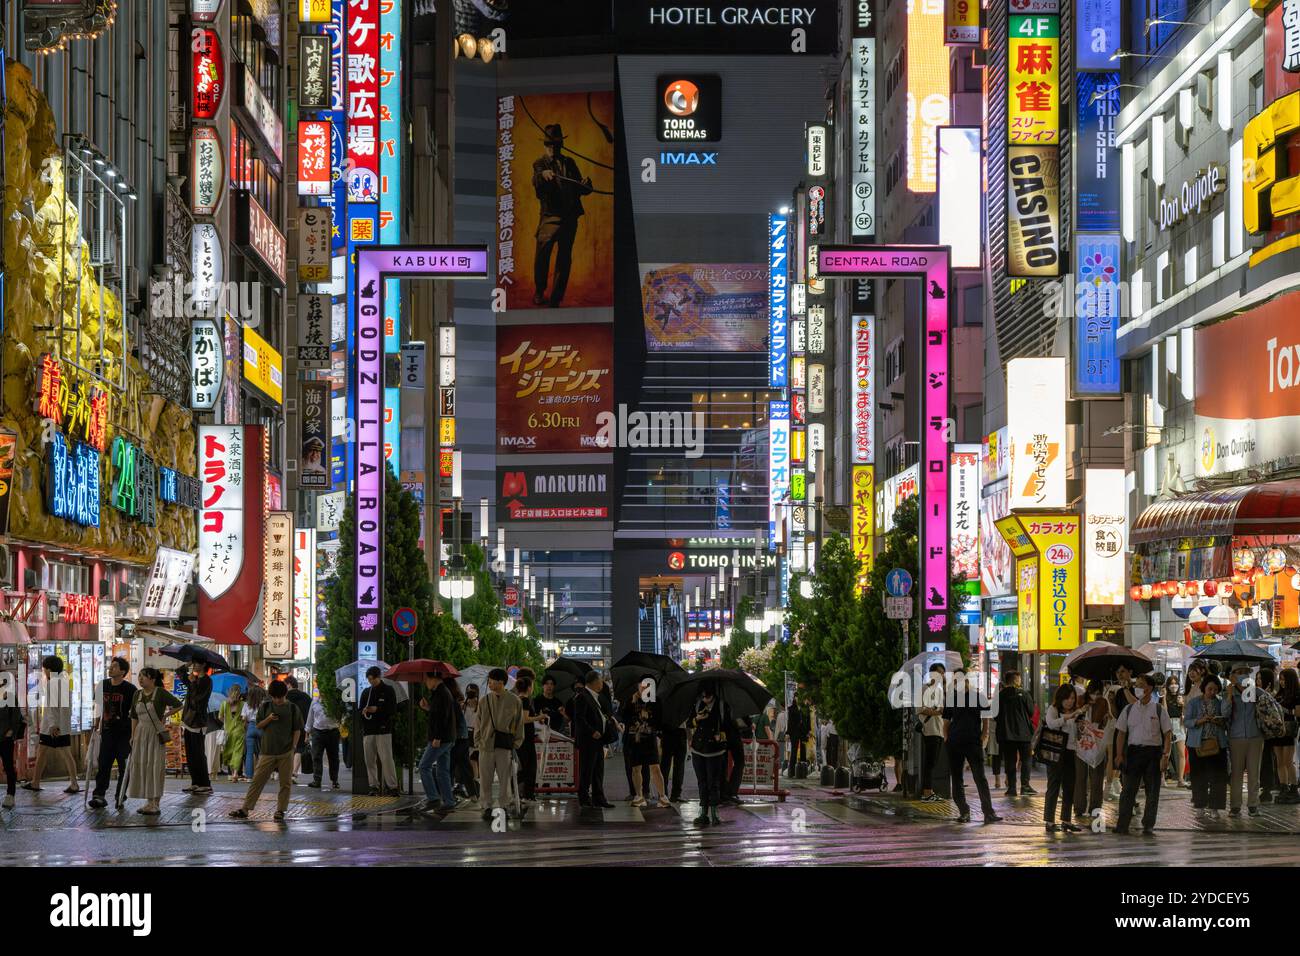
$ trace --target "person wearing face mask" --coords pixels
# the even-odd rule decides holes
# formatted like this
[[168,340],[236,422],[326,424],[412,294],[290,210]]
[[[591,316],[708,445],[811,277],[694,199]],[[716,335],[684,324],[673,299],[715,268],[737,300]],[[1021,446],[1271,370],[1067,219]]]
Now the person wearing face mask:
[[1159,701],[1155,684],[1150,675],[1141,675],[1134,685],[1134,701],[1124,707],[1116,725],[1116,764],[1124,778],[1115,833],[1127,835],[1139,786],[1145,790],[1146,802],[1142,818],[1143,834],[1153,834],[1158,811],[1161,777],[1168,766],[1172,736],[1172,731],[1168,714]]
[[1250,817],[1259,814],[1259,786],[1260,768],[1264,747],[1264,738],[1256,722],[1254,694],[1248,692],[1251,669],[1250,665],[1238,664],[1232,668],[1226,690],[1225,706],[1227,710],[1230,765],[1229,791],[1230,815],[1239,816],[1241,812],[1243,775],[1247,781],[1247,807]]
[[1113,737],[1113,722],[1110,716],[1110,707],[1103,694],[1103,687],[1100,681],[1092,680],[1087,683],[1085,695],[1079,698],[1083,711],[1078,719],[1080,731],[1100,731],[1103,740],[1097,751],[1086,758],[1082,755],[1076,754],[1074,806],[1076,818],[1091,820],[1094,811],[1103,805],[1103,786],[1107,770],[1107,763],[1110,741]]
[[1173,738],[1171,753],[1171,771],[1170,782],[1176,787],[1182,787],[1185,758],[1184,700],[1181,694],[1178,679],[1172,675],[1166,680],[1164,698],[1165,706],[1170,716]]
[[1188,755],[1195,755],[1191,768],[1192,805],[1197,816],[1208,813],[1209,818],[1217,821],[1226,801],[1228,737],[1226,731],[1225,709],[1220,695],[1221,683],[1219,678],[1207,673],[1198,689],[1199,693],[1186,704],[1185,715]]

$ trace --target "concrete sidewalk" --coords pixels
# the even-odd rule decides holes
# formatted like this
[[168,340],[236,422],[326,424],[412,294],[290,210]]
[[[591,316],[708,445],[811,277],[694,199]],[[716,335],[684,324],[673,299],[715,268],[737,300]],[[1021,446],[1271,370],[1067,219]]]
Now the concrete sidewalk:
[[[17,790],[15,810],[0,812],[0,829],[52,829],[74,827],[191,826],[201,819],[211,822],[228,819],[228,812],[241,807],[248,787],[246,783],[232,783],[223,778],[212,780],[214,794],[195,797],[180,790],[190,784],[188,775],[167,777],[159,817],[147,817],[137,812],[145,801],[132,798],[121,812],[112,803],[117,781],[115,774],[106,797],[110,806],[98,810],[87,808],[88,792],[82,779],[82,793],[65,795],[66,779],[45,779],[40,792]],[[306,787],[311,775],[298,774],[299,784],[293,787],[286,816],[290,819],[321,819],[382,812],[409,805],[415,801],[408,795],[387,798],[351,795],[351,772],[341,768],[341,789],[333,792],[327,779],[321,790]],[[278,784],[273,778],[264,789],[249,820],[271,820],[275,811]]]

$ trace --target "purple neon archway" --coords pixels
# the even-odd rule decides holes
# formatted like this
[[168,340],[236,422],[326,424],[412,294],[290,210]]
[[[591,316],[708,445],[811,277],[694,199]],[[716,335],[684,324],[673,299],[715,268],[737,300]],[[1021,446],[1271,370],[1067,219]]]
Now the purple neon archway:
[[383,632],[383,549],[385,466],[383,446],[384,340],[383,316],[385,279],[480,279],[488,277],[487,249],[483,246],[459,246],[389,247],[377,246],[356,249],[356,349],[352,384],[356,399],[354,491],[356,511],[354,642],[379,641]]
[[950,249],[945,246],[860,246],[820,246],[818,260],[819,274],[825,278],[881,278],[908,277],[922,280],[925,288],[925,346],[922,352],[921,380],[925,389],[923,416],[920,545],[920,588],[922,639],[946,628],[949,603],[948,585],[951,577],[948,539],[949,517],[949,449],[945,425],[949,411],[949,341]]

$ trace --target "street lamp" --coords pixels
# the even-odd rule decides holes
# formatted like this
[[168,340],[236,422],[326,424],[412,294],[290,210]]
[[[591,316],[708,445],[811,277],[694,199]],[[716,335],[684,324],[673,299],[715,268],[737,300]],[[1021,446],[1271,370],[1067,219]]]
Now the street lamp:
[[473,596],[475,589],[474,577],[466,571],[464,555],[454,553],[449,560],[447,574],[439,580],[439,593],[445,599],[456,601],[466,599]]

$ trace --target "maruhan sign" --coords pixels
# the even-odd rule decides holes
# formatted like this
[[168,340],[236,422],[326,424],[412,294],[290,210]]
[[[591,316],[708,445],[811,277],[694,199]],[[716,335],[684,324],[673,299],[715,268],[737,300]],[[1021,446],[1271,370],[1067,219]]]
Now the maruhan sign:
[[1194,214],[1199,214],[1207,204],[1212,203],[1213,197],[1226,191],[1227,179],[1224,167],[1218,164],[1214,164],[1199,172],[1194,178],[1184,181],[1180,189],[1170,198],[1160,197],[1159,202],[1159,225],[1161,230],[1165,230]]

